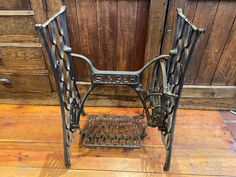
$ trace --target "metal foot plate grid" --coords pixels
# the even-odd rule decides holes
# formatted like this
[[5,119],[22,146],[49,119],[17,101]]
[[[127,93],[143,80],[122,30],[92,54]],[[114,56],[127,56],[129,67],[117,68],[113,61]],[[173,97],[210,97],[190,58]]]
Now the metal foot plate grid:
[[101,115],[91,115],[89,118],[83,142],[83,145],[89,147],[99,147],[132,148],[141,148],[141,141],[144,137],[146,124],[139,118],[141,117],[127,116]]

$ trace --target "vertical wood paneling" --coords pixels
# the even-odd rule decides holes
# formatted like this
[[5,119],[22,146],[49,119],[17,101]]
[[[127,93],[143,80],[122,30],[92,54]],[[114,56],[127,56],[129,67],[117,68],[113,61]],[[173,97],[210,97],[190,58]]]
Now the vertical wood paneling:
[[[77,9],[76,0],[68,0],[64,1],[64,3],[66,5],[67,11],[68,29],[70,41],[70,43],[74,53],[78,53],[81,51],[80,40],[80,36],[79,29],[80,29],[78,24]],[[82,61],[78,60],[74,60],[73,62],[74,66],[74,70],[76,71],[76,78],[77,80],[81,80],[81,78],[85,78],[87,77],[85,72],[87,71],[83,69],[81,69],[84,64]]]
[[[118,60],[125,70],[133,70],[137,69],[156,55],[162,51],[163,54],[168,52],[171,47],[176,19],[176,7],[182,7],[185,13],[197,26],[206,28],[206,32],[202,37],[200,44],[200,50],[195,54],[197,56],[190,67],[190,73],[188,78],[189,84],[193,84],[199,70],[198,74],[203,74],[202,71],[206,71],[202,78],[208,77],[206,85],[236,85],[235,46],[236,41],[235,22],[233,24],[233,19],[235,19],[235,9],[236,5],[235,1],[219,1],[223,4],[232,4],[230,5],[220,5],[218,9],[219,0],[150,0],[8,0],[10,1],[1,0],[0,9],[7,10],[21,10],[32,9],[35,15],[32,24],[44,22],[59,9],[63,1],[67,7],[67,12],[71,44],[74,52],[81,53],[91,58],[96,67],[103,69],[120,69],[116,66]],[[198,105],[201,103],[201,108],[208,104],[212,107],[220,107],[227,104],[232,106],[234,101],[233,96],[229,98],[223,94],[220,99],[208,100],[204,94],[216,96],[212,91],[205,92],[199,94],[202,99],[194,99]],[[5,98],[16,98],[24,103],[28,99],[29,104],[36,96],[38,101],[42,103],[42,97],[45,98],[45,94],[36,95],[24,92],[20,93],[10,93],[8,90],[1,95]],[[89,73],[82,73],[88,71],[83,63],[75,62],[75,69],[80,78],[86,79]],[[3,39],[7,42],[14,42],[23,37],[19,33],[14,40],[8,36]],[[26,27],[30,23],[27,19],[25,23],[15,23],[22,24],[23,28],[16,28],[7,31],[13,32],[18,29],[20,31]],[[99,95],[99,98],[104,99],[102,104],[110,104],[110,98]],[[127,105],[127,99],[132,107],[135,102],[129,101],[134,99],[130,97],[125,100],[122,100],[122,105]],[[54,79],[49,67],[52,90],[55,91],[53,84]],[[167,19],[165,22],[166,7],[169,2]],[[186,100],[185,105],[193,104],[193,100]],[[33,29],[32,33],[36,38],[31,42],[39,41]],[[95,103],[98,99],[97,94],[91,101]],[[145,56],[144,63],[142,56],[145,49]],[[162,34],[164,34],[164,43],[162,43]],[[202,86],[193,86],[197,90]],[[120,46],[121,51],[118,51],[118,41]],[[231,30],[228,25],[230,22],[232,26]],[[23,42],[27,44],[28,40],[22,41],[17,42]],[[209,69],[213,62],[214,67]],[[119,100],[116,105],[121,105]],[[203,84],[200,80],[197,84]],[[227,95],[231,95],[226,89]],[[8,24],[12,24],[8,19]],[[123,57],[118,58],[118,54]],[[209,71],[211,76],[207,76]],[[195,94],[190,91],[190,95]],[[12,99],[11,103],[17,99]],[[163,27],[166,22],[166,28]],[[45,86],[50,85],[47,82]],[[150,77],[145,78],[147,81]],[[118,94],[115,89],[114,93]],[[119,25],[119,21],[123,26]],[[27,63],[24,67],[28,67]],[[214,28],[211,27],[214,23]],[[120,38],[117,37],[118,33]],[[42,2],[46,2],[46,5]],[[118,14],[120,15],[118,20]]]
[[[120,1],[116,0],[64,0],[66,6],[69,12],[67,13],[71,43],[74,52],[80,53],[90,58],[96,67],[100,69],[111,70],[136,70],[140,68],[153,57],[159,54],[167,54],[171,48],[175,29],[176,17],[176,8],[179,7],[183,8],[185,15],[199,27],[203,27],[207,30],[202,36],[199,45],[189,69],[186,80],[186,84],[207,85],[233,85],[235,80],[229,81],[235,71],[235,61],[233,57],[235,54],[235,32],[233,22],[235,15],[235,2],[231,1],[221,1],[217,0],[213,1],[209,0],[205,1],[197,0],[169,0],[171,1],[161,0],[124,0]],[[83,62],[76,61],[74,65],[78,79],[88,80],[88,71]],[[48,10],[58,8],[60,3],[53,4],[54,0],[47,0]],[[144,76],[144,82],[148,82],[150,73]],[[164,17],[168,13],[166,21]]]
[[[168,54],[170,50],[172,47],[172,43],[175,33],[176,21],[177,13],[176,8],[181,8],[184,10],[184,14],[192,21],[195,15],[195,12],[197,8],[198,2],[197,0],[192,1],[180,0],[170,0],[168,5],[168,9],[165,27],[165,32],[163,38],[162,45],[161,54]],[[188,82],[188,79],[187,80]]]
[[99,49],[99,69],[112,70],[116,70],[116,64],[117,52],[116,48],[117,40],[117,2],[115,1],[111,1],[103,0],[101,1],[97,1],[97,9],[98,23]]
[[163,38],[162,49],[161,53],[164,54],[168,54],[170,50],[172,47],[172,42],[175,34],[175,30],[177,13],[176,8],[181,8],[184,10],[184,14],[191,20],[193,19],[197,5],[197,0],[192,1],[180,0],[170,0],[168,6],[168,11],[165,28],[165,33]]
[[235,65],[234,69],[231,74],[229,79],[227,83],[227,85],[234,86],[236,85],[236,67]]
[[[167,1],[165,0],[151,0],[150,2],[150,6],[148,20],[148,24],[147,35],[146,39],[145,52],[144,63],[146,63],[152,59],[154,57],[160,54],[161,47],[162,43],[162,37],[164,29],[165,18],[167,6]],[[151,73],[150,70],[146,70],[146,73],[145,71],[142,83],[143,81],[143,86],[146,87],[147,87],[149,82]]]
[[[98,59],[99,54],[97,53],[99,52],[98,48],[99,44],[98,33],[97,12],[96,7],[97,9],[96,1],[94,0],[76,0],[77,15],[79,28],[79,34],[78,38],[80,42],[80,46],[79,51],[81,54],[86,56],[92,61],[95,66],[96,67],[100,67]],[[84,64],[78,68],[85,71],[85,76],[87,79],[89,75],[89,71],[87,66],[86,68]]]
[[[83,0],[76,0],[72,1],[66,0],[66,4],[71,11],[68,15],[69,21],[69,29],[72,37],[72,47],[75,51],[87,56],[91,59],[96,67],[100,69],[115,70],[137,70],[151,58],[160,53],[168,53],[172,45],[172,41],[175,29],[176,17],[176,8],[179,7],[183,8],[186,15],[191,20],[199,27],[204,27],[207,31],[202,37],[198,49],[190,66],[189,72],[186,79],[186,84],[201,84],[208,85],[212,84],[221,85],[226,83],[234,67],[234,61],[226,62],[225,58],[228,54],[231,47],[234,43],[228,44],[226,42],[235,14],[232,2],[228,1],[222,1],[219,5],[219,1],[201,1],[171,0],[168,5],[168,13],[166,23],[165,18],[167,3],[166,1],[150,1],[146,0],[126,1],[91,0],[87,1]],[[78,62],[74,65],[82,79],[88,76],[88,72],[84,69],[84,65]],[[220,79],[225,73],[227,69],[228,73],[224,81]],[[165,24],[165,30],[164,37],[162,38],[164,22]],[[227,64],[231,69],[223,66]],[[147,81],[149,76],[143,78]],[[222,71],[224,67],[224,72],[220,72],[217,68]],[[78,24],[75,23],[76,17]],[[147,29],[150,24],[151,28]],[[228,36],[234,36],[233,34]]]
[[73,50],[73,52],[78,53],[80,48],[79,33],[79,27],[77,17],[76,0],[67,0],[69,1],[65,1],[65,3],[67,10],[67,16],[68,30],[70,37],[70,43]]
[[218,63],[221,55],[224,49],[226,41],[228,37],[228,35],[232,26],[233,20],[235,16],[236,10],[235,11],[235,6],[233,6],[234,1],[220,1],[215,18],[212,28],[210,36],[208,40],[207,44],[202,60],[197,76],[195,82],[195,84],[202,85],[210,85],[211,81]]
[[139,69],[143,66],[144,62],[144,58],[146,41],[148,20],[149,6],[149,1],[145,0],[139,0],[138,2],[137,15],[136,26],[135,43],[136,47],[133,60],[132,63],[132,68],[133,70],[137,70]]
[[124,70],[131,69],[132,61],[134,60],[135,46],[135,39],[136,27],[137,11],[138,1],[117,1],[118,5],[118,13],[117,11],[118,17],[118,27],[117,54],[117,70]]
[[49,18],[55,14],[55,13],[59,11],[62,5],[62,0],[45,0],[45,6],[46,4],[48,18]]
[[217,0],[213,1],[209,0],[205,1],[198,0],[189,1],[191,0],[170,0],[168,6],[168,13],[165,26],[165,31],[163,39],[162,48],[162,53],[168,53],[171,48],[172,44],[172,40],[174,35],[174,31],[176,20],[176,8],[180,7],[184,10],[184,14],[191,20],[192,20],[197,27],[202,27],[206,29],[205,33],[201,37],[198,47],[197,51],[194,53],[192,62],[189,67],[189,70],[186,77],[186,84],[207,85],[227,85],[227,82],[230,86],[235,81],[228,81],[232,75],[235,65],[235,61],[233,57],[235,52],[234,47],[236,39],[234,39],[235,33],[233,22],[235,18],[236,13],[235,8],[236,5],[234,1],[221,1]]
[[[90,58],[96,68],[107,70],[136,70],[142,67],[144,63],[145,42],[146,40],[149,6],[150,2],[149,0],[132,0],[134,1],[126,0],[122,1],[116,0],[64,0],[64,3],[67,7],[68,22],[71,44],[74,52],[80,53]],[[78,80],[88,80],[89,75],[88,68],[83,62],[77,60],[73,62]]]
[[43,3],[41,0],[30,0],[31,7],[34,12],[34,18],[36,23],[44,23],[47,19],[47,17],[46,12],[44,8]]
[[[236,22],[234,18],[234,23],[231,30],[222,55],[220,59],[220,61],[215,71],[215,72],[211,85],[226,85],[228,80],[229,80],[232,73],[236,65]],[[236,75],[233,76],[236,78]]]
[[211,35],[211,30],[217,10],[218,5],[218,1],[199,1],[198,4],[197,9],[196,9],[193,21],[198,27],[204,27],[205,29],[205,33],[201,36],[199,44],[197,50],[198,51],[194,53],[192,62],[191,63],[189,67],[189,71],[186,77],[186,84],[194,84],[195,79],[201,63],[204,52],[206,48],[207,43],[209,39],[210,33]]

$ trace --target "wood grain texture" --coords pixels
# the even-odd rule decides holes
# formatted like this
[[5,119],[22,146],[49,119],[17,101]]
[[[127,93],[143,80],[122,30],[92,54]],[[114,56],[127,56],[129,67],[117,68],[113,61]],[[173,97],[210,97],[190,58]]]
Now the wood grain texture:
[[[229,45],[233,46],[232,42],[228,44],[232,39],[233,33],[233,22],[235,18],[235,12],[234,10],[235,2],[231,1],[192,1],[178,0],[169,1],[168,8],[168,13],[166,21],[165,30],[162,47],[162,53],[167,53],[171,49],[172,41],[174,35],[174,31],[176,20],[176,8],[180,7],[184,10],[184,14],[198,27],[203,27],[207,31],[201,36],[197,51],[193,54],[193,58],[192,62],[189,67],[189,70],[186,76],[186,84],[194,85],[226,85],[228,80],[232,73],[234,68],[234,60],[229,58],[226,63],[222,57],[226,57],[231,55],[232,51],[230,51]],[[225,79],[221,78],[225,76]]]
[[228,81],[227,80],[227,85],[231,85],[235,86],[236,84],[236,66],[235,66]]
[[[202,70],[205,70],[205,76],[210,71],[212,76],[208,85],[236,85],[236,69],[234,57],[235,53],[235,22],[234,7],[236,2],[230,1],[222,1],[219,6],[219,1],[197,1],[173,0],[169,1],[167,21],[163,20],[167,7],[167,1],[153,1],[141,0],[117,2],[119,1],[95,0],[88,1],[82,0],[63,0],[68,9],[67,13],[71,38],[72,47],[75,52],[79,52],[83,50],[80,45],[80,35],[84,41],[91,39],[89,43],[90,51],[95,56],[94,61],[96,67],[103,69],[116,69],[118,58],[117,46],[118,42],[125,46],[128,42],[124,55],[128,59],[128,63],[124,60],[120,59],[120,63],[128,70],[133,70],[137,69],[150,59],[152,54],[154,56],[160,53],[161,47],[163,53],[167,53],[171,45],[173,33],[175,25],[176,11],[175,7],[182,7],[185,13],[197,26],[206,28],[206,32],[202,37],[200,42],[199,49],[190,67],[190,72],[187,78],[187,84],[193,84],[198,72],[203,74]],[[36,23],[42,23],[59,9],[62,3],[62,0],[47,0],[45,5],[43,0],[10,0],[0,4],[0,10],[8,11],[15,10],[34,11],[34,16],[28,17],[22,16],[19,18],[14,16],[8,17],[2,17],[0,31],[0,46],[6,48],[23,47],[19,54],[14,50],[7,50],[2,52],[7,60],[0,62],[5,64],[0,71],[6,73],[8,69],[44,69],[43,61],[40,61],[39,51],[34,47],[41,47],[33,25]],[[184,90],[182,102],[183,107],[195,108],[226,109],[235,104],[234,98],[235,92],[230,88],[222,89],[210,87],[198,88],[191,86],[186,90]],[[88,105],[94,105],[99,104],[103,105],[132,106],[140,106],[138,99],[134,98],[131,90],[114,90],[105,88],[93,94],[88,102]],[[21,104],[25,102],[34,104],[38,103],[47,104],[58,104],[56,93],[43,95],[35,93],[9,93],[4,91],[0,93],[1,101],[9,103],[14,103],[14,98]],[[82,80],[87,78],[88,74],[81,72],[85,67],[84,63],[76,63],[77,79]],[[53,91],[56,91],[54,80],[47,58],[44,56],[48,71],[50,79],[50,83]],[[221,30],[224,30],[225,46],[222,41],[217,44],[217,38],[220,38]],[[93,28],[92,30],[84,32],[80,31],[79,23],[84,25],[83,29]],[[127,41],[118,41],[117,34],[127,34],[127,36],[121,36]],[[129,23],[126,27],[118,26],[119,20],[125,24]],[[202,58],[207,53],[208,59],[201,64]],[[222,23],[222,20],[225,24],[232,23],[232,29]],[[16,63],[11,63],[10,58],[16,58]],[[32,53],[28,52],[31,49],[25,49],[24,47],[32,47]],[[207,69],[213,63],[215,69]],[[129,33],[128,25],[135,34]],[[77,5],[85,2],[84,8]],[[146,46],[145,59],[143,59],[144,51]],[[120,95],[126,96],[126,98],[119,98]],[[23,59],[29,64],[25,66]],[[118,13],[119,9],[121,14],[118,19]],[[214,52],[214,61],[208,58],[212,58]],[[162,27],[166,22],[166,28]],[[211,30],[214,23],[214,31]],[[164,42],[160,42],[163,36]],[[125,19],[134,20],[129,22]],[[132,55],[128,52],[132,50]],[[4,54],[9,54],[9,58]],[[29,100],[31,96],[34,100]],[[70,25],[74,27],[70,29]]]
[[117,1],[108,1],[104,0],[102,1],[97,1],[97,14],[98,28],[99,46],[98,44],[99,50],[99,58],[98,56],[99,64],[99,69],[108,70],[116,70],[117,58],[117,41],[119,40],[117,36],[118,36],[118,24],[117,20],[118,16],[117,11],[118,5]]
[[[111,70],[135,70],[141,68],[143,64],[147,26],[149,6],[149,1],[144,0],[126,1],[122,1],[92,0],[88,1],[82,0],[78,1],[74,0],[71,1],[65,0],[65,5],[67,5],[71,12],[68,15],[69,29],[71,33],[70,36],[75,52],[78,52],[90,58],[96,67],[100,69]],[[82,62],[75,60],[74,64],[76,72],[76,78],[79,80],[88,80],[88,66]]]
[[[235,96],[236,92],[235,87],[230,87],[224,88],[216,86],[213,86],[209,88],[205,86],[185,86],[183,92],[180,104],[181,108],[213,110],[229,110],[230,107],[236,107],[236,101]],[[126,88],[118,87],[120,88],[108,87],[101,87],[93,91],[84,105],[91,106],[110,106],[133,107],[142,107],[141,103],[136,94],[133,90]],[[14,93],[0,92],[0,103],[6,103],[10,104],[14,103],[21,104],[30,104],[55,105],[59,105],[58,96],[56,92],[50,94],[46,93],[42,94],[32,93]],[[88,88],[88,85],[80,85],[79,86],[82,96]]]
[[[8,167],[2,166],[1,168],[0,166],[1,174],[5,177],[30,177],[34,176],[43,177],[47,175],[51,176],[64,177],[73,177],[77,176],[88,177],[112,177],[142,177],[148,174],[141,172],[134,172],[114,171],[90,170],[72,170],[60,169],[56,169],[42,168],[44,169],[37,168],[33,168],[27,167],[29,168],[13,167]],[[167,174],[153,173],[150,175],[153,177],[158,177],[156,176],[163,177],[167,177],[165,176],[172,177],[192,177],[192,175],[171,174]],[[193,176],[199,177],[201,177],[197,175]]]
[[234,98],[182,98],[180,101],[180,108],[193,109],[211,110],[228,110],[232,107],[236,107],[236,99]]
[[31,16],[10,16],[6,17],[4,16],[0,16],[1,25],[0,28],[0,42],[37,42],[39,41],[38,37],[34,28],[34,23],[35,25],[34,18]]
[[227,126],[227,127],[231,133],[235,140],[236,140],[236,115],[231,113],[232,112],[226,111],[228,112],[224,111],[220,111],[220,115],[224,120],[224,121]]
[[204,85],[210,85],[213,76],[218,63],[225,46],[232,24],[236,14],[235,8],[232,1],[220,1],[219,4],[215,18],[211,31],[211,35],[209,37],[207,44],[198,73],[195,82],[195,84]]
[[62,0],[45,0],[45,4],[48,18],[49,18],[55,14],[55,13],[59,11],[62,5],[63,5]]
[[36,73],[35,71],[31,72],[30,70],[23,70],[25,71],[15,70],[17,71],[7,69],[5,72],[2,68],[2,70],[0,70],[0,78],[5,78],[10,80],[12,82],[9,84],[0,84],[0,91],[3,92],[8,92],[10,93],[15,92],[13,93],[22,92],[51,92],[50,84],[47,72],[45,72],[45,75],[42,71],[44,70],[39,70],[39,71],[38,75],[36,70]]
[[30,4],[28,0],[7,0],[9,1],[4,1],[4,4],[2,1],[0,4],[0,9],[3,10],[29,10],[30,8]]
[[172,48],[172,43],[175,33],[177,14],[176,8],[182,8],[184,11],[184,13],[191,21],[194,17],[198,1],[193,0],[195,1],[177,0],[170,0],[168,4],[166,24],[165,25],[165,29],[162,44],[161,54],[168,54],[169,52]]
[[19,47],[21,48],[15,47],[0,47],[0,58],[1,56],[0,63],[0,69],[6,68],[13,69],[40,69],[45,70],[46,68],[44,60],[42,56],[42,52],[40,48],[25,48]]
[[[235,66],[236,68],[236,58],[235,60],[236,54],[236,32],[236,22],[234,18],[234,23],[230,32],[223,52],[222,53],[219,63],[216,69],[212,80],[211,85],[226,85],[228,80],[229,80],[234,68]],[[234,75],[235,76],[236,78],[236,75]]]
[[[2,117],[0,123],[3,127],[7,124],[15,129],[7,128],[1,129],[0,133],[3,138],[0,141],[1,142],[7,141],[8,142],[19,141],[31,143],[62,143],[60,115],[60,108],[50,106],[46,109],[43,107],[19,105],[2,105],[1,110],[3,116],[13,109],[18,110],[11,114],[11,120],[7,117]],[[192,148],[196,147],[201,148],[214,148],[225,149],[229,148],[222,142],[229,142],[232,138],[225,125],[223,125],[223,121],[217,112],[211,111],[189,110],[179,110],[176,125],[178,134],[175,139],[175,147],[179,147]],[[81,117],[81,127],[85,128],[89,115],[100,114],[125,115],[138,116],[142,114],[142,108],[109,108],[89,107],[85,108],[87,115]],[[154,129],[150,127],[146,128],[147,135],[142,144],[146,146],[155,146],[164,147],[158,132]],[[26,128],[33,122],[31,121],[38,121],[37,125],[33,131]],[[197,141],[197,138],[205,135],[207,133],[206,141]],[[47,124],[51,124],[51,131],[46,131]],[[205,126],[201,124],[202,120],[208,122]],[[48,119],[43,118],[49,114],[52,116]],[[79,141],[80,137],[78,135],[75,141]],[[194,116],[195,120],[188,119],[192,116]],[[41,134],[37,133],[41,130]],[[83,149],[80,144],[80,149]],[[27,118],[31,116],[31,119]]]
[[[188,85],[184,85],[183,91],[181,97],[184,98],[236,98],[236,86],[204,86]],[[137,97],[137,94],[132,88],[128,87],[122,87],[106,86],[102,86],[94,89],[95,90],[91,92],[92,95],[111,96],[116,96],[114,95],[121,96],[132,96]],[[83,82],[78,82],[78,87],[81,94],[85,94],[85,92],[89,89],[90,83]]]
[[220,98],[236,98],[236,86],[196,86],[186,85],[185,87],[184,85],[182,96],[184,98]]
[[34,11],[30,10],[25,11],[27,10],[0,10],[0,16],[30,16],[34,15]]
[[[161,43],[164,27],[165,18],[167,6],[167,2],[165,0],[161,1],[159,1],[151,0],[150,3],[149,15],[148,20],[148,27],[147,32],[146,43],[145,52],[144,63],[146,63],[156,56],[160,54],[161,47]],[[151,73],[150,71],[146,71],[148,72],[144,73],[143,82],[144,87],[147,87]]]
[[201,36],[201,38],[197,52],[194,54],[192,62],[189,67],[189,70],[186,76],[186,84],[193,84],[202,58],[205,48],[208,37],[211,31],[211,26],[214,20],[214,17],[217,9],[218,3],[218,1],[190,1],[180,0],[176,0],[174,1],[169,1],[168,10],[168,14],[166,22],[165,31],[162,47],[162,53],[168,53],[172,46],[172,41],[175,33],[176,15],[176,8],[179,7],[183,9],[184,10],[184,14],[191,20],[192,20],[197,27],[203,27],[207,30],[205,34]]
[[77,9],[76,0],[65,0],[64,3],[64,4],[66,7],[66,14],[67,20],[68,30],[70,37],[70,43],[73,50],[73,52],[78,53],[80,48],[80,40],[79,36],[80,36],[78,23],[77,16]]
[[42,44],[40,43],[14,43],[10,42],[2,43],[1,41],[0,46],[1,47],[12,47],[23,48],[21,47],[26,48],[41,48],[42,46]]
[[118,24],[118,30],[117,39],[118,37],[117,44],[117,66],[116,70],[126,71],[127,70],[133,70],[133,68],[131,68],[132,64],[133,59],[134,61],[135,47],[135,37],[136,29],[137,13],[138,1],[118,1],[118,7],[117,11],[118,19],[117,26]]
[[[147,29],[149,17],[150,4],[151,3],[145,0],[139,0],[138,2],[137,13],[136,28],[135,43],[136,47],[135,48],[134,58],[133,59],[131,68],[134,70],[138,70],[139,69],[145,64],[144,61],[145,50],[147,35]],[[159,25],[161,25],[160,23]]]
[[[176,130],[174,145],[172,165],[170,171],[166,173],[162,171],[162,164],[164,157],[164,148],[161,143],[160,136],[154,128],[147,128],[147,135],[144,141],[143,148],[133,150],[117,149],[95,148],[86,148],[77,143],[81,137],[78,134],[71,148],[72,154],[72,166],[69,170],[64,167],[63,157],[62,134],[60,115],[60,108],[53,106],[35,106],[13,105],[0,105],[1,116],[0,117],[0,124],[2,128],[0,130],[0,157],[5,160],[0,162],[0,169],[2,175],[14,177],[17,171],[17,176],[65,176],[74,176],[78,175],[83,176],[142,176],[185,176],[189,177],[194,176],[235,176],[236,153],[235,152],[236,144],[218,112],[212,111],[179,110],[177,115]],[[91,114],[101,114],[136,115],[142,113],[142,110],[138,108],[102,108],[88,107],[84,109],[89,114],[81,119],[83,123],[87,121],[87,116]],[[37,122],[33,128],[27,128],[32,126],[32,122]],[[50,131],[47,129],[50,123]],[[11,111],[11,116],[8,115]]]
[[[79,53],[86,56],[87,57],[92,61],[95,67],[99,67],[98,54],[98,41],[99,41],[98,37],[97,18],[96,1],[94,0],[79,0],[81,1],[76,1],[77,14],[77,18],[79,27],[79,33],[80,35],[78,36],[80,43]],[[78,63],[78,64],[74,62],[75,64],[75,70],[84,70],[85,75],[84,75],[83,79],[88,80],[89,76],[89,69],[86,63],[80,64],[82,63]],[[76,72],[76,78],[82,78],[82,76],[80,77]]]
[[55,92],[51,93],[33,92],[35,93],[29,92],[16,92],[18,93],[12,92],[0,92],[0,103],[13,104],[19,104],[38,105],[59,105],[59,102],[58,93]]
[[[67,15],[67,19],[68,29],[70,41],[71,46],[74,53],[80,53],[81,49],[80,39],[80,35],[83,35],[81,34],[80,33],[80,27],[78,23],[77,10],[77,5],[76,0],[65,0],[64,3],[64,4],[69,12],[69,13],[65,14]],[[83,66],[84,64],[85,63],[77,60],[73,60],[74,67],[76,72],[76,77],[78,80],[85,79],[86,77],[86,70],[80,68],[80,66]],[[87,70],[87,67],[86,68]]]
[[217,11],[218,5],[218,1],[198,1],[198,4],[195,13],[195,17],[194,15],[193,21],[198,27],[202,27],[205,29],[205,33],[201,36],[198,46],[197,51],[193,54],[193,58],[191,63],[190,64],[188,73],[186,76],[186,84],[191,84],[193,85],[197,76],[198,70],[199,70],[203,55],[206,48],[209,37],[211,33],[212,25],[214,21],[215,16]]
[[[30,0],[32,10],[35,12],[34,18],[36,23],[41,24],[45,22],[48,18],[47,17],[47,11],[46,13],[47,7],[46,9],[47,5],[45,2],[47,1],[37,0]],[[45,50],[46,49],[42,49],[42,55],[44,59],[46,66],[48,70],[50,82],[51,89],[54,91],[57,91],[56,86],[54,78],[52,69],[50,65],[49,59]],[[61,0],[57,0],[59,1]]]
[[47,14],[46,12],[45,5],[44,5],[42,0],[30,0],[31,7],[34,12],[34,16],[35,22],[39,24],[40,22],[41,24],[45,22],[47,18]]
[[[54,94],[48,93],[27,93],[25,92],[17,93],[1,92],[0,95],[1,96],[0,103],[11,104],[18,103],[16,104],[42,105],[59,105],[59,102],[57,93],[52,93]],[[228,110],[232,107],[236,107],[236,102],[235,98],[199,98],[182,98],[180,102],[180,108],[189,109],[212,110]],[[122,97],[107,96],[91,95],[84,105],[89,106],[108,106],[131,107],[142,107],[140,100],[134,97]]]
[[[150,175],[154,173],[163,173],[161,163],[164,159],[163,154],[164,152],[163,147],[159,148],[155,146],[153,147],[148,147],[141,151],[135,150],[128,151],[122,150],[93,150],[87,149],[82,151],[76,144],[76,147],[72,149],[73,153],[71,160],[72,164],[71,170],[89,170],[94,171],[98,170],[105,171],[111,171],[140,172]],[[235,152],[229,148],[227,150],[223,149],[189,149],[181,147],[182,148],[175,148],[173,155],[173,159],[171,169],[167,175],[172,174],[183,174],[205,176],[203,175],[226,176],[235,176]],[[54,143],[17,143],[11,142],[9,143],[1,143],[1,157],[8,160],[4,164],[1,160],[0,165],[3,166],[16,166],[24,168],[30,167],[44,169],[46,168],[57,169],[59,174],[66,170],[64,166],[62,148],[62,144]],[[44,175],[45,177],[45,171],[43,171]]]

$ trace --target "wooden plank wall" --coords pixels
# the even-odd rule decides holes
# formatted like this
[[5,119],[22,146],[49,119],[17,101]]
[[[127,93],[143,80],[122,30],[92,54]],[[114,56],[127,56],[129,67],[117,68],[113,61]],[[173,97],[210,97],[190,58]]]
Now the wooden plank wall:
[[[222,107],[227,108],[236,106],[235,100],[236,96],[235,71],[236,61],[234,57],[235,51],[235,46],[234,37],[236,36],[234,28],[236,2],[230,1],[217,1],[185,0],[153,1],[144,0],[130,1],[105,1],[65,0],[65,5],[73,12],[69,14],[69,28],[70,28],[73,47],[79,52],[91,58],[96,67],[103,69],[124,70],[134,70],[139,68],[156,55],[168,53],[171,47],[176,21],[176,8],[179,7],[183,8],[186,15],[199,27],[204,27],[206,31],[200,42],[198,51],[195,55],[193,62],[190,67],[186,80],[187,86],[184,87],[182,106],[190,108],[204,108],[206,104],[208,108],[217,108]],[[118,97],[120,101],[115,101],[115,105],[131,105],[128,100],[133,100],[134,94],[128,90],[126,95],[124,90],[113,88],[106,89],[102,88],[96,92],[92,99],[97,101],[99,97],[105,101],[99,104],[106,105]],[[76,63],[76,70],[82,71],[79,75],[84,79],[89,73],[82,73],[85,67],[80,63]],[[150,73],[146,73],[144,79],[144,85],[147,85]],[[86,86],[82,85],[82,92],[85,91]],[[121,99],[119,95],[123,97],[125,93],[126,99]],[[116,98],[108,98],[111,95]],[[73,36],[80,36],[79,39]]]
[[[159,53],[168,53],[171,47],[176,19],[176,8],[181,7],[189,18],[199,27],[204,27],[206,31],[201,40],[198,50],[190,67],[186,82],[189,85],[217,85],[224,86],[228,85],[235,86],[236,84],[236,52],[234,49],[236,46],[235,40],[236,32],[235,12],[236,2],[232,1],[206,0],[208,1],[194,0],[169,0],[167,11],[165,1],[150,1],[146,0],[128,1],[119,1],[115,0],[108,1],[64,0],[64,3],[70,11],[68,15],[72,46],[75,52],[79,52],[91,58],[96,67],[103,69],[124,70],[135,70],[139,68],[153,56],[144,56],[144,52],[148,50],[150,44],[148,43],[149,35],[154,38],[159,37],[151,42],[156,48],[151,47],[155,54]],[[164,36],[162,41],[162,30],[157,27],[163,27],[164,22],[157,23],[157,21],[164,21],[167,13]],[[79,63],[75,68],[82,72],[77,74],[81,77],[85,78],[87,74],[84,74]],[[148,22],[153,19],[157,20],[152,22],[153,29],[148,30]],[[160,30],[159,34],[152,35],[155,30]],[[162,43],[161,52],[158,51],[160,47],[156,44]],[[150,19],[156,13],[162,17],[156,16]]]
[[[96,1],[92,0],[65,0],[64,2],[70,12],[68,15],[70,37],[73,50],[90,58],[96,68],[110,70],[135,70],[140,69],[143,65],[147,27],[149,8],[149,1],[145,0],[126,1],[112,0],[111,1],[103,0]],[[82,80],[89,80],[88,69],[83,66],[85,65],[76,60],[74,64],[77,75],[77,79]]]
[[197,0],[170,0],[168,6],[168,13],[166,23],[164,39],[163,44],[162,53],[168,52],[171,47],[171,41],[174,34],[175,21],[176,17],[176,7],[182,7],[186,15],[199,27],[204,27],[206,30],[205,34],[202,36],[197,53],[195,53],[194,59],[190,67],[188,75],[186,80],[186,84],[193,85],[204,85],[208,86],[213,85],[224,86],[231,85],[236,86],[236,49],[236,23],[235,19],[236,13],[236,1],[223,1],[215,0],[213,1],[209,0],[205,1]]
[[[198,52],[196,54],[186,79],[181,106],[189,108],[224,109],[231,107],[236,107],[236,61],[235,57],[236,51],[236,26],[235,17],[236,1],[204,0],[126,0],[122,1],[118,0],[10,0],[0,4],[0,17],[1,21],[0,30],[0,77],[6,77],[16,81],[12,87],[0,86],[0,93],[1,103],[51,104],[58,104],[55,84],[50,65],[34,29],[34,23],[42,23],[56,12],[62,4],[66,5],[69,13],[67,13],[72,47],[75,52],[81,53],[91,58],[97,68],[101,69],[124,70],[136,70],[155,56],[162,53],[167,53],[171,48],[171,44],[174,32],[176,17],[176,7],[182,7],[185,13],[197,26],[206,28],[206,32],[201,39]],[[130,90],[111,88],[102,88],[91,95],[88,105],[119,106],[140,106],[137,98]],[[86,80],[89,71],[84,69],[83,63],[76,62],[77,80]],[[150,74],[146,72],[144,79],[146,85]],[[87,83],[80,85],[83,93],[87,87]],[[16,85],[23,85],[26,81],[26,88],[22,87],[16,88]],[[43,83],[34,90],[34,86],[39,83]]]

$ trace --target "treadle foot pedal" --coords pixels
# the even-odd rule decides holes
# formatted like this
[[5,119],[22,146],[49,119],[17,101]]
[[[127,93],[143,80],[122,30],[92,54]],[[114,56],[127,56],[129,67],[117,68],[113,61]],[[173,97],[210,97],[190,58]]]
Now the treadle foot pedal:
[[127,116],[105,115],[91,115],[89,118],[83,142],[83,145],[89,147],[102,147],[125,148],[141,148],[141,141],[145,136],[145,131],[146,125],[140,118],[140,116]]

